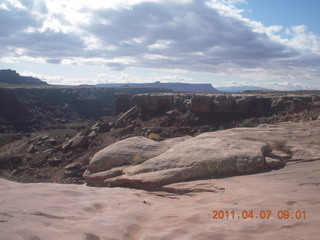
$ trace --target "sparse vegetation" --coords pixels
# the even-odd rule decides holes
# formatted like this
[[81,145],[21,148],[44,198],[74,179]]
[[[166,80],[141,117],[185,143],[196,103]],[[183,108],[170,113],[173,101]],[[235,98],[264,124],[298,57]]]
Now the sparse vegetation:
[[281,140],[277,140],[273,141],[275,149],[281,151],[285,149],[287,145],[287,140],[285,139],[279,139]]
[[137,155],[135,156],[134,156],[133,160],[133,164],[136,165],[143,163],[145,160],[141,158],[141,155]]
[[288,140],[284,139],[280,139],[272,142],[272,144],[267,144],[262,147],[261,150],[264,156],[270,156],[273,150],[280,151],[281,151],[287,154],[291,155],[292,153],[289,146],[287,144]]
[[204,171],[209,173],[211,178],[217,178],[221,177],[221,162],[217,160],[213,159],[214,160],[210,160],[206,161],[205,165],[202,165],[202,167]]
[[222,125],[220,125],[218,129],[219,131],[224,130],[225,130],[225,127]]
[[260,117],[258,120],[259,124],[264,124],[268,123],[268,117]]
[[156,141],[160,141],[161,138],[159,134],[154,133],[150,133],[148,136],[149,139]]
[[251,119],[246,119],[241,123],[239,123],[238,127],[256,127],[258,124]]
[[291,150],[290,149],[287,145],[287,142],[289,142],[285,139],[281,139],[273,141],[273,149],[284,152],[284,153],[291,154]]
[[264,156],[270,156],[270,155],[272,151],[272,146],[271,148],[270,144],[268,144],[264,145],[261,149],[261,150]]

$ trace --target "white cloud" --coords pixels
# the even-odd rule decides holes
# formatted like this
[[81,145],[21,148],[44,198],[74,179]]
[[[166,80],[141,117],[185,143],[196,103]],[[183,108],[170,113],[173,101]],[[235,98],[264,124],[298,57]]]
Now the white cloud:
[[95,76],[91,77],[86,77],[88,76],[82,77],[67,77],[62,75],[46,74],[40,74],[30,71],[22,71],[18,73],[23,76],[31,76],[37,78],[50,84],[57,85],[65,84],[66,85],[76,85],[83,84],[92,85],[104,83],[140,83],[146,80],[137,77],[130,74],[124,73],[119,72],[115,74],[108,73],[97,73]]
[[320,55],[320,37],[315,35],[311,32],[308,32],[307,26],[301,25],[300,26],[296,26],[291,28],[288,32],[292,37],[289,41],[288,44],[293,47],[299,50],[303,50],[308,52],[306,53],[310,53]]
[[9,2],[12,6],[13,7],[19,9],[25,9],[26,7],[18,0],[10,0],[6,1]]
[[0,5],[0,9],[6,10],[9,11],[9,9],[6,3],[1,3]]
[[[121,70],[130,67],[212,73],[237,75],[241,78],[250,78],[262,81],[278,79],[292,83],[304,80],[312,85],[320,79],[320,37],[308,31],[307,26],[294,26],[289,29],[285,29],[281,26],[272,26],[266,27],[260,22],[250,20],[241,16],[242,10],[235,7],[235,4],[245,0],[186,0],[182,1],[156,0],[121,0],[117,1],[83,0],[44,0],[5,0],[0,5],[0,20],[2,24],[0,34],[0,61],[27,59],[58,64],[101,65],[117,70]],[[175,77],[167,79],[175,82]]]
[[98,74],[98,75],[95,80],[98,83],[141,83],[141,79],[138,78],[130,74],[124,73],[121,73],[117,74]]
[[150,80],[150,82],[154,82],[158,81],[163,82],[178,82],[191,83],[195,81],[192,78],[179,75],[175,74],[171,75],[161,75],[157,73],[153,73],[148,77]]

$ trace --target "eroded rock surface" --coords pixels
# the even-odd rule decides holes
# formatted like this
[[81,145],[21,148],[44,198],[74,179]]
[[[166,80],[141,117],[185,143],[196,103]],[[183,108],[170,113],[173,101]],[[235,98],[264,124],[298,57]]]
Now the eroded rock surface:
[[264,157],[261,150],[263,143],[249,141],[229,138],[216,138],[209,133],[207,133],[173,146],[173,147],[158,156],[149,159],[141,164],[126,168],[121,176],[114,178],[106,179],[104,183],[109,186],[129,186],[141,188],[156,187],[171,183],[204,178],[208,178],[233,175],[256,172],[266,168]]
[[[319,142],[320,128],[320,121],[314,121],[309,123],[284,123],[276,125],[262,125],[256,128],[238,128],[222,131],[203,133],[196,137],[189,137],[173,139],[162,142],[158,142],[142,137],[135,137],[126,139],[113,144],[99,152],[93,157],[84,176],[89,184],[96,186],[122,186],[146,189],[156,189],[167,184],[206,178],[212,178],[244,174],[255,173],[263,170],[281,168],[288,162],[301,160],[301,155],[307,156],[311,160],[320,158]],[[273,146],[282,142],[282,149],[278,146]],[[134,161],[135,156],[139,156],[139,161]],[[268,146],[274,149],[266,150]]]
[[[121,175],[122,172],[113,170],[109,171],[110,169],[123,166],[125,165],[140,164],[148,159],[152,158],[159,155],[167,150],[169,148],[163,143],[154,141],[147,138],[138,136],[119,141],[111,145],[96,153],[92,158],[89,165],[87,170],[84,175],[84,179],[85,178],[89,184],[97,185],[97,179],[96,178],[100,179],[104,174],[106,178],[112,176],[116,174]],[[100,183],[98,185],[102,184]]]
[[158,93],[154,94],[137,94],[132,97],[132,101],[141,113],[142,118],[149,119],[167,111],[174,110],[180,111],[181,113],[187,112],[195,114],[198,118],[193,124],[196,124],[213,121],[226,121],[228,120],[255,117],[270,116],[273,114],[284,113],[296,113],[307,109],[318,108],[319,97],[317,92],[313,95],[298,94],[286,95],[274,93],[268,94],[187,94]]
[[[6,194],[0,194],[0,239],[44,239],[48,240],[93,239],[107,240],[116,239],[137,239],[142,240],[157,239],[181,239],[186,240],[229,239],[246,240],[250,239],[268,240],[272,239],[313,240],[318,240],[320,225],[319,217],[320,211],[319,192],[320,172],[320,160],[289,165],[276,171],[219,179],[203,180],[178,183],[165,186],[170,192],[149,192],[141,190],[124,188],[97,188],[80,185],[44,183],[23,184],[0,179],[0,192]],[[214,211],[229,211],[230,218],[212,219]],[[278,211],[290,210],[291,215],[289,219],[278,219]],[[259,219],[260,213],[267,210],[272,212],[268,219]],[[257,217],[242,219],[242,213],[252,211]],[[294,216],[297,211],[306,212],[306,216],[298,219]],[[234,220],[230,213],[234,211]]]

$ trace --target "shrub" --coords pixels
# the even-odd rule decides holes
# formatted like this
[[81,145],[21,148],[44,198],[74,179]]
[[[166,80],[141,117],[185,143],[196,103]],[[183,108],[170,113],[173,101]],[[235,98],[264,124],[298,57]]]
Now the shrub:
[[281,140],[277,140],[273,141],[275,149],[281,151],[286,148],[287,142],[287,140],[285,139],[279,139]]
[[258,124],[253,121],[254,120],[249,119],[245,119],[244,121],[238,124],[238,127],[256,127],[257,125]]
[[287,145],[287,142],[289,142],[285,139],[281,139],[273,141],[273,149],[280,151],[281,151],[288,154],[292,154],[291,150],[290,149]]
[[202,166],[205,172],[210,174],[211,178],[217,178],[221,177],[221,162],[216,160],[209,160],[207,161],[206,161],[205,165]]
[[133,164],[136,165],[143,163],[145,160],[142,159],[140,155],[135,155],[137,156],[134,156],[133,160]]
[[262,146],[261,150],[264,156],[270,156],[270,155],[272,151],[272,146],[271,148],[270,144],[265,144],[267,145]]
[[225,130],[224,126],[220,125],[218,129],[219,131],[224,130]]
[[287,142],[289,142],[285,139],[281,139],[273,141],[274,149],[279,151],[283,151],[286,150],[287,146]]
[[161,138],[159,135],[159,134],[154,133],[150,133],[148,136],[148,138],[155,141],[159,141]]
[[268,118],[266,117],[260,117],[258,120],[259,124],[264,124],[268,123]]

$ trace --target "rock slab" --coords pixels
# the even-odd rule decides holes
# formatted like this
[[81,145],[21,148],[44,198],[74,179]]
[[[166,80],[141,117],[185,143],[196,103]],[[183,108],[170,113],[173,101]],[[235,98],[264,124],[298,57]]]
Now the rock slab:
[[[0,192],[6,194],[0,194],[0,240],[22,239],[33,240],[39,239],[54,240],[68,240],[73,239],[86,240],[137,239],[141,240],[158,239],[204,240],[211,239],[264,240],[279,239],[302,240],[300,239],[318,240],[320,232],[319,172],[320,166],[320,161],[314,161],[290,165],[276,171],[227,178],[195,181],[171,184],[166,187],[175,190],[180,194],[161,192],[149,192],[137,189],[119,188],[97,188],[81,185],[42,183],[23,184],[0,179]],[[267,210],[273,211],[269,219],[241,219],[242,212],[252,210],[255,216],[259,216],[260,211]],[[279,219],[277,212],[290,209],[290,212],[306,211],[306,218],[301,218]],[[235,220],[229,215],[229,219],[212,219],[214,211],[235,211]]]
[[[261,150],[265,144],[261,142],[246,140],[228,136],[222,137],[216,137],[216,133],[205,133],[193,138],[189,137],[184,139],[180,139],[162,142],[158,142],[142,137],[135,137],[126,139],[115,143],[96,153],[91,160],[87,170],[84,176],[89,184],[97,186],[125,186],[141,188],[155,188],[164,185],[177,182],[206,178],[211,178],[244,174],[257,172],[267,168],[264,155]],[[122,166],[121,170],[114,171],[114,169]]]
[[[305,160],[306,156],[308,160],[319,159],[320,151],[314,144],[319,143],[320,129],[320,121],[313,121],[308,123],[285,123],[274,125],[264,125],[254,128],[238,128],[214,132],[204,133],[195,137],[188,136],[183,138],[171,139],[162,142],[158,142],[142,137],[129,138],[115,143],[95,154],[91,160],[84,176],[90,186],[129,187],[154,190],[168,184],[201,179],[205,179],[255,173],[271,169],[278,169],[284,167],[287,162]],[[270,155],[264,151],[267,145],[274,145],[280,138],[289,143],[285,150],[292,153],[284,158],[278,152]]]

